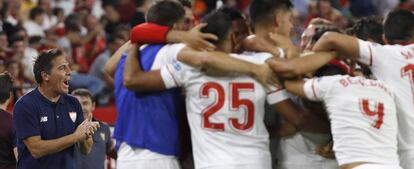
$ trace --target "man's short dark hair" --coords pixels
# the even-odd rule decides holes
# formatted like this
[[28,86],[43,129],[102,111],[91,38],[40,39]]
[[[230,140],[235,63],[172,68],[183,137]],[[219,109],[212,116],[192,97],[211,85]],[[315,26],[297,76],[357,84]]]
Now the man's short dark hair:
[[383,44],[383,37],[382,39],[383,31],[383,27],[381,22],[379,18],[370,17],[366,17],[357,21],[354,25],[354,26],[347,30],[347,33],[351,35],[355,36],[360,39],[365,40],[371,39],[377,43]]
[[160,25],[171,27],[182,18],[184,17],[185,13],[183,6],[179,3],[175,1],[169,0],[164,0],[156,2],[154,5],[153,4],[150,8],[147,13],[146,18],[147,22],[154,23]]
[[92,103],[94,103],[94,100],[92,95],[90,91],[86,89],[82,88],[78,88],[80,89],[76,89],[70,93],[74,96],[77,96],[86,97],[90,98]]
[[218,41],[210,41],[214,44],[218,44],[222,42],[228,35],[231,29],[232,23],[230,22],[232,22],[229,16],[222,12],[217,10],[215,10],[210,13],[204,17],[201,21],[203,23],[207,23],[207,26],[203,27],[200,31],[204,33],[209,33],[213,34],[218,37]]
[[414,34],[414,15],[412,12],[404,10],[398,9],[400,10],[395,10],[389,13],[384,23],[384,33],[387,40],[392,44],[398,43],[398,41],[402,42],[406,42],[411,40],[413,38]]
[[252,0],[249,10],[250,14],[251,20],[253,24],[264,23],[269,23],[270,20],[273,19],[275,12],[277,12],[280,10],[289,10],[294,7],[293,6],[292,2],[289,0]]
[[230,17],[232,21],[244,19],[243,14],[238,10],[237,9],[225,6],[222,7],[218,9],[218,10],[226,14]]
[[53,68],[53,64],[52,61],[56,58],[63,55],[63,53],[61,50],[57,49],[52,49],[50,50],[41,52],[36,60],[34,64],[33,70],[36,82],[40,85],[43,80],[42,77],[42,72],[50,73],[51,69]]
[[10,75],[6,73],[2,73],[1,75],[0,73],[0,103],[2,104],[6,102],[10,97],[10,92],[12,92],[13,88],[13,84],[12,79]]
[[30,15],[29,16],[31,20],[34,20],[37,16],[42,15],[43,15],[45,11],[41,8],[39,7],[35,7],[37,8],[34,8],[30,11]]

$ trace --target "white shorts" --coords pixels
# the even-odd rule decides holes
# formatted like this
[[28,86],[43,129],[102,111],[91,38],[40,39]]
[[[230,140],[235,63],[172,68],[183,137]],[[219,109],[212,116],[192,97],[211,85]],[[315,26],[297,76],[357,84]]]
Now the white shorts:
[[176,157],[174,156],[169,156],[156,153],[146,149],[134,148],[124,143],[122,143],[120,147],[118,152],[117,165],[116,169],[180,169],[180,166]]
[[414,150],[406,150],[404,151],[399,151],[400,165],[401,165],[403,169],[414,169]]
[[393,165],[389,165],[373,164],[364,164],[360,165],[356,167],[352,168],[355,169],[403,169],[399,166]]

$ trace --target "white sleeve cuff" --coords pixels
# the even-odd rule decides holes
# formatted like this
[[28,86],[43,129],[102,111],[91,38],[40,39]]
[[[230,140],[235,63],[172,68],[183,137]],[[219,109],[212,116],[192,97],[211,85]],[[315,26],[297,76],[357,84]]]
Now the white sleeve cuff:
[[286,100],[290,98],[290,94],[283,88],[280,88],[280,89],[267,93],[267,101],[269,104],[273,104]]
[[166,88],[166,89],[175,88],[173,87],[178,87],[178,85],[175,79],[169,69],[169,66],[171,65],[165,65],[167,66],[163,66],[160,70],[160,73],[163,80],[164,84]]
[[307,80],[304,85],[304,92],[307,99],[314,101],[319,101],[318,97],[317,99],[314,83],[315,83],[315,79],[310,79],[312,80]]

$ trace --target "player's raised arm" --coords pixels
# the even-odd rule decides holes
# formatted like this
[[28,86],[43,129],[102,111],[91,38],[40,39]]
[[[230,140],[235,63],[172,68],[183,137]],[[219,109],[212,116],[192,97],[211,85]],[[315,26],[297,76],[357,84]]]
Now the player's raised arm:
[[123,78],[124,86],[129,89],[131,90],[140,91],[154,91],[161,90],[165,89],[165,86],[163,82],[160,74],[160,70],[156,70],[147,72],[142,71],[138,58],[139,57],[138,46],[139,45],[133,44],[129,50],[129,51],[125,64],[124,74]]
[[271,58],[267,60],[267,62],[274,71],[280,76],[288,78],[299,76],[316,70],[324,65],[336,57],[336,53],[334,52],[315,52],[317,53],[311,52],[313,53],[309,53],[302,55],[304,56],[299,58],[287,59]]
[[347,35],[339,33],[333,32],[327,32],[318,40],[312,49],[312,50],[316,52],[321,51],[335,51],[339,52],[342,56],[356,60],[359,56],[359,50],[358,39],[354,37]]
[[131,44],[131,42],[129,41],[127,42],[119,48],[118,49],[110,58],[105,65],[105,69],[104,69],[107,74],[113,78],[115,73],[116,67],[118,65],[119,61],[121,58],[123,53],[127,51],[129,48]]
[[223,52],[215,51],[198,51],[191,48],[185,48],[179,52],[176,59],[191,66],[196,67],[214,70],[214,72],[218,72],[219,74],[234,73],[246,75],[249,75],[257,80],[264,85],[274,85],[278,83],[275,75],[268,66],[267,64],[263,64],[259,65],[232,57],[228,54]]

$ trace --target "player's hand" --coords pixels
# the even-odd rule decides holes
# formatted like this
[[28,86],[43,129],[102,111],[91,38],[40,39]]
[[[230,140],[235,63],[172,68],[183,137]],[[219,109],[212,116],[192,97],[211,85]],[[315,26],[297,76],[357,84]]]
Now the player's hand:
[[215,40],[219,39],[213,34],[207,33],[202,33],[200,30],[208,24],[202,23],[189,30],[188,32],[183,39],[184,42],[192,48],[198,50],[206,50],[211,51],[215,49],[215,45],[214,45],[207,40]]
[[277,76],[273,70],[271,69],[269,65],[265,63],[265,64],[258,65],[258,67],[254,70],[253,71],[253,77],[267,89],[268,89],[271,87],[280,86],[280,83]]
[[330,159],[336,159],[335,154],[333,150],[333,141],[330,141],[328,144],[322,147],[320,146],[316,147],[315,151],[316,151],[317,154],[325,158]]

